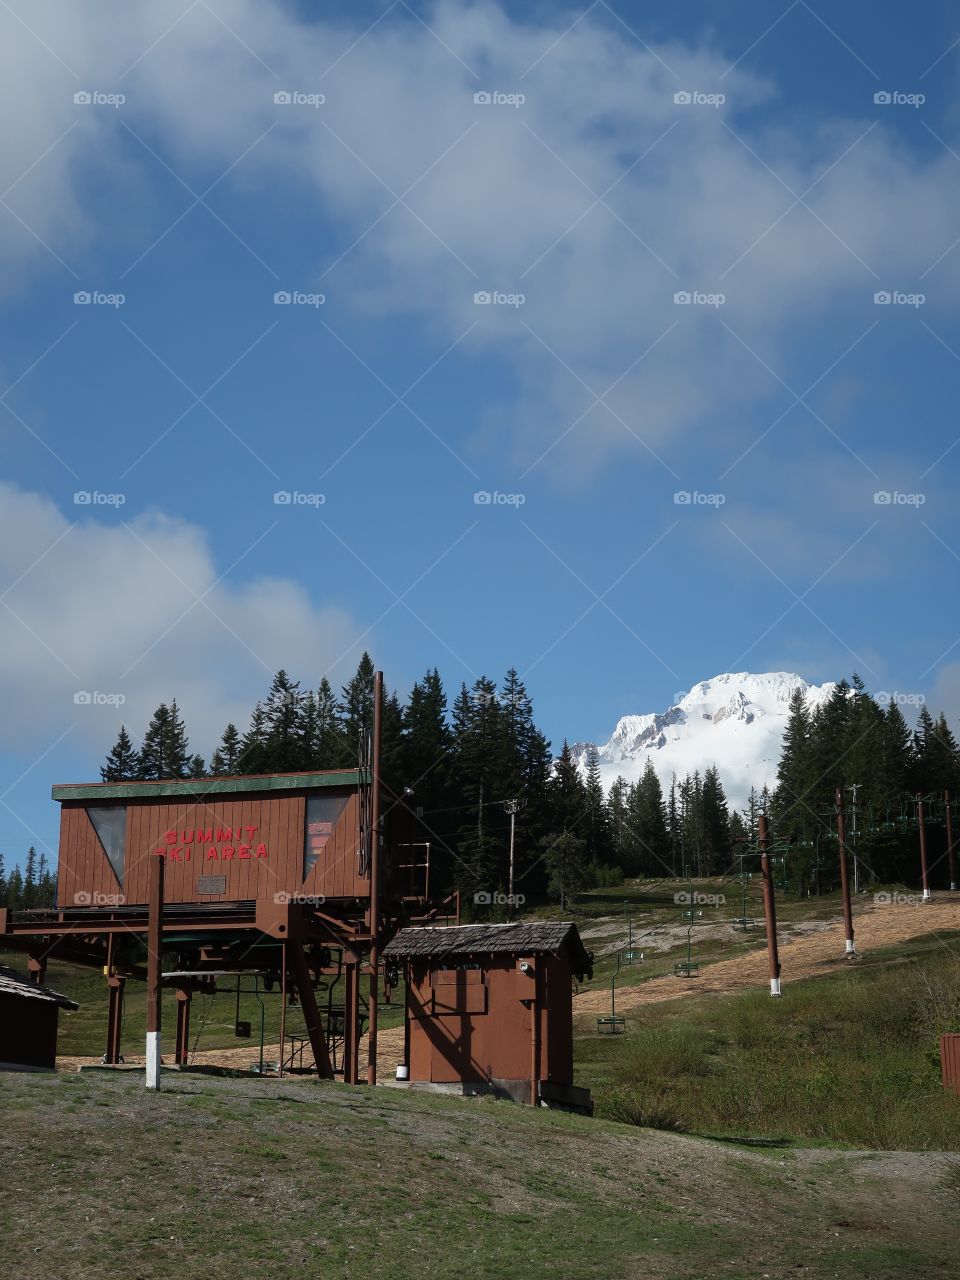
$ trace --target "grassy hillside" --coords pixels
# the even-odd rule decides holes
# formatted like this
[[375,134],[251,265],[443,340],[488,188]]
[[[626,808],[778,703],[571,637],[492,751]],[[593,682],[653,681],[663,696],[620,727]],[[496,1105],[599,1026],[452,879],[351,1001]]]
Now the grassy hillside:
[[302,1082],[219,1081],[167,1075],[161,1095],[146,1095],[139,1076],[90,1073],[80,1076],[0,1076],[0,1155],[9,1193],[0,1198],[5,1270],[21,1280],[93,1280],[105,1275],[164,1280],[173,1275],[247,1278],[323,1276],[492,1280],[498,1278],[597,1280],[826,1276],[848,1280],[927,1280],[955,1275],[958,1170],[942,1157],[799,1151],[759,1151],[496,1103]]
[[881,1149],[960,1150],[960,1100],[941,1089],[938,1039],[941,1031],[960,1031],[960,938],[954,935],[914,941],[889,954],[875,953],[856,968],[786,987],[782,1000],[771,1000],[764,991],[686,999],[629,1010],[624,1037],[599,1037],[585,1023],[577,1042],[578,1079],[594,1089],[600,1114],[633,1123],[702,1134],[841,1144]]

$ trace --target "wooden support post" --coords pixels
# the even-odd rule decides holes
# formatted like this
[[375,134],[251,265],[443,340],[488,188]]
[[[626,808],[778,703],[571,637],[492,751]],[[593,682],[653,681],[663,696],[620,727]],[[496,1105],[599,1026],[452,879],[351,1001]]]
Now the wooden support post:
[[108,978],[108,1021],[106,1050],[104,1056],[104,1064],[117,1065],[121,1060],[121,1041],[125,988],[125,978],[111,974]]
[[360,1083],[359,1055],[359,965],[356,960],[345,962],[345,992],[343,1062],[344,1082],[353,1085]]
[[284,1075],[284,1063],[286,1032],[287,986],[287,944],[284,940],[281,944],[281,1001],[280,1024],[280,1049],[278,1074],[281,1079]]
[[161,970],[163,914],[163,896],[165,861],[164,856],[154,855],[149,860],[147,953],[146,1080],[146,1089],[159,1090],[161,1073]]
[[854,932],[847,860],[847,853],[842,789],[838,786],[835,791],[835,802],[839,855],[842,900],[845,929],[845,953],[847,958],[855,959],[857,955],[854,943]]
[[946,790],[944,794],[947,851],[950,889],[955,892],[958,888],[957,879],[955,846],[954,848],[953,820],[950,791]]
[[926,839],[925,812],[923,799],[918,792],[916,799],[917,803],[917,815],[921,864],[922,886],[922,902],[930,902],[932,895],[929,887]]
[[292,974],[296,986],[319,1077],[325,1079],[333,1079],[333,1069],[316,1001],[310,973],[301,944],[292,940],[287,944]]
[[372,789],[371,808],[370,940],[370,980],[368,1010],[368,1050],[367,1083],[374,1086],[377,1082],[377,1036],[380,934],[381,808],[380,790],[383,686],[383,674],[377,671],[374,680],[371,785]]
[[181,988],[176,991],[177,1007],[177,1015],[175,1060],[176,1066],[183,1067],[188,1066],[189,1050],[189,1034],[192,991],[187,988]]
[[781,969],[778,953],[776,910],[772,874],[768,851],[768,829],[766,815],[760,814],[758,821],[758,834],[760,851],[764,909],[768,950],[770,989],[770,997],[779,997],[781,993]]

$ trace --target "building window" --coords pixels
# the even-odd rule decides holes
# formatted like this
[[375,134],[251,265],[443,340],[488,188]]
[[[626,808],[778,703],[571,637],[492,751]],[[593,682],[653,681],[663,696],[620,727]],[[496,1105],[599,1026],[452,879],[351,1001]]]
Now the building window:
[[306,798],[306,825],[303,870],[303,880],[308,877],[332,836],[335,826],[347,803],[348,796],[331,796],[313,795]]
[[103,807],[87,807],[86,812],[94,828],[99,841],[121,886],[123,885],[125,850],[126,818],[127,814],[126,806],[105,806]]

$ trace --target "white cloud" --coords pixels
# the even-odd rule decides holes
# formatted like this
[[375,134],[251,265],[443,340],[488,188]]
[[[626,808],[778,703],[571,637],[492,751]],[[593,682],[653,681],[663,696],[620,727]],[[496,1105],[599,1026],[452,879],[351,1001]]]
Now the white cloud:
[[[0,744],[14,748],[43,747],[73,725],[69,740],[107,750],[121,721],[139,734],[158,703],[176,697],[185,714],[194,750],[208,753],[229,719],[245,727],[252,706],[280,666],[312,683],[344,656],[356,661],[354,641],[360,630],[343,609],[317,607],[300,585],[284,578],[242,578],[242,566],[228,580],[218,581],[225,568],[214,563],[203,532],[194,525],[151,513],[130,519],[130,528],[101,522],[83,507],[67,518],[47,498],[0,483]],[[75,694],[123,695],[124,704],[77,705]]]
[[[113,226],[92,227],[79,191],[90,167],[152,173],[158,165],[122,128],[128,123],[191,181],[211,181],[256,143],[219,190],[279,182],[294,200],[315,200],[343,226],[342,248],[363,237],[323,281],[328,293],[377,312],[417,313],[450,341],[478,321],[464,347],[498,353],[516,370],[520,390],[501,437],[490,431],[475,447],[503,451],[519,469],[535,464],[581,480],[621,450],[663,449],[690,431],[712,448],[716,415],[730,415],[748,442],[757,433],[752,415],[783,390],[761,361],[780,373],[801,338],[842,317],[834,359],[872,322],[874,289],[909,287],[954,240],[960,166],[946,150],[918,160],[898,142],[893,121],[866,104],[858,117],[803,130],[767,125],[762,108],[777,92],[715,46],[641,45],[599,11],[567,31],[568,15],[516,22],[493,4],[438,3],[426,16],[430,29],[397,9],[364,34],[360,22],[298,21],[286,6],[251,0],[165,7],[90,3],[79,9],[63,0],[29,15],[40,37],[71,63],[76,80],[12,18],[1,14],[0,107],[22,127],[7,132],[0,166],[10,182],[71,124],[76,126],[10,195],[11,204],[59,252],[69,253],[78,236],[111,237]],[[73,107],[77,86],[126,92],[122,109]],[[523,291],[523,308],[476,308],[472,293],[485,288]],[[330,250],[328,220],[308,255],[317,281],[343,248]],[[0,223],[0,257],[23,254],[26,232],[7,215]],[[955,252],[929,277],[927,293],[950,296],[960,258]],[[538,461],[592,399],[620,378],[609,401],[619,418],[598,407]],[[676,290],[724,292],[723,308],[677,307]],[[278,88],[327,95],[322,108],[273,105]],[[674,103],[677,90],[723,91],[722,108]],[[474,104],[477,89],[525,94],[521,107]],[[165,228],[142,226],[144,247]]]

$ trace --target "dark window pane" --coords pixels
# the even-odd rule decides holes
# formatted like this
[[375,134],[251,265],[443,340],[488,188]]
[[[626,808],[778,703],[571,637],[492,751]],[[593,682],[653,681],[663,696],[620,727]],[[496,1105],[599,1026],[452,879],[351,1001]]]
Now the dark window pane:
[[347,803],[348,796],[312,796],[306,798],[306,826],[304,852],[303,875],[304,881],[308,877],[332,835],[335,826]]
[[126,806],[110,806],[108,807],[88,807],[86,811],[95,830],[99,840],[121,886],[123,885],[126,823]]

